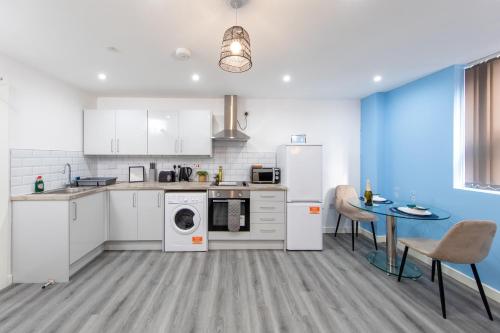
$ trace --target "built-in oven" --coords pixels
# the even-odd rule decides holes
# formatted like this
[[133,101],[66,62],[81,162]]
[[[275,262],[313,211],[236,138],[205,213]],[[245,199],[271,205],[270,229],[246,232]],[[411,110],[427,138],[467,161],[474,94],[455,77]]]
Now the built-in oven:
[[250,231],[250,191],[246,190],[227,190],[210,190],[208,194],[208,231],[229,231],[230,218],[234,218],[235,210],[237,211],[236,216],[239,216],[239,231]]

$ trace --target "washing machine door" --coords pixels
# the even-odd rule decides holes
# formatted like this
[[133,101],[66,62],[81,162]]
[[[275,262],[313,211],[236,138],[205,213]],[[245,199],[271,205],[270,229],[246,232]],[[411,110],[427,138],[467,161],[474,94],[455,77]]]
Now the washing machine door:
[[180,234],[186,235],[195,232],[198,228],[200,224],[201,219],[200,215],[197,210],[193,207],[188,205],[181,205],[174,210],[172,214],[171,222],[174,230]]

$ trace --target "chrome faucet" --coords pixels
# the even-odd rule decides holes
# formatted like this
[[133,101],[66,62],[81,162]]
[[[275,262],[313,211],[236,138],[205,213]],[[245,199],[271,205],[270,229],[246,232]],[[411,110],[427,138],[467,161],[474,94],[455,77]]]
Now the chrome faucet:
[[68,163],[65,164],[62,174],[66,174],[66,168],[67,166],[69,171],[68,174],[68,180],[66,185],[69,186],[73,185],[72,184],[72,176],[71,165]]

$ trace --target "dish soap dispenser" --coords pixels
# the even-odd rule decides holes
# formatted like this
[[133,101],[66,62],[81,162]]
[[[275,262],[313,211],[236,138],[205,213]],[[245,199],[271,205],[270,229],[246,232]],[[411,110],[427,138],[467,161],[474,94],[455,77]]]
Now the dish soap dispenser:
[[42,178],[42,176],[38,176],[35,182],[35,193],[40,193],[44,191],[44,182]]
[[369,179],[367,179],[365,191],[364,193],[365,203],[366,206],[372,206],[373,204],[373,195],[371,187],[371,183]]

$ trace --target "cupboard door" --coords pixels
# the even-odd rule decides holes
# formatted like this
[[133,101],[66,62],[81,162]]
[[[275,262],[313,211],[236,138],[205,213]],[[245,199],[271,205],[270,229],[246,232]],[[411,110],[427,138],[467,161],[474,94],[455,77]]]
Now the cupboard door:
[[105,219],[105,193],[98,193],[87,196],[70,201],[70,262],[72,264],[103,243],[105,239],[104,227]]
[[148,113],[148,154],[153,155],[173,155],[177,154],[178,146],[178,111],[149,111]]
[[89,155],[108,155],[116,153],[115,128],[115,110],[84,110],[84,154]]
[[133,191],[110,191],[110,202],[109,240],[137,240],[138,236],[137,224],[138,216],[138,211],[137,207],[138,203],[137,192]]
[[147,153],[148,128],[147,117],[147,110],[117,110],[115,114],[116,132],[116,154],[121,155],[146,155]]
[[179,112],[179,126],[180,150],[179,155],[205,155],[212,156],[212,113],[207,110],[184,110]]
[[163,240],[164,209],[164,191],[138,191],[138,240]]

